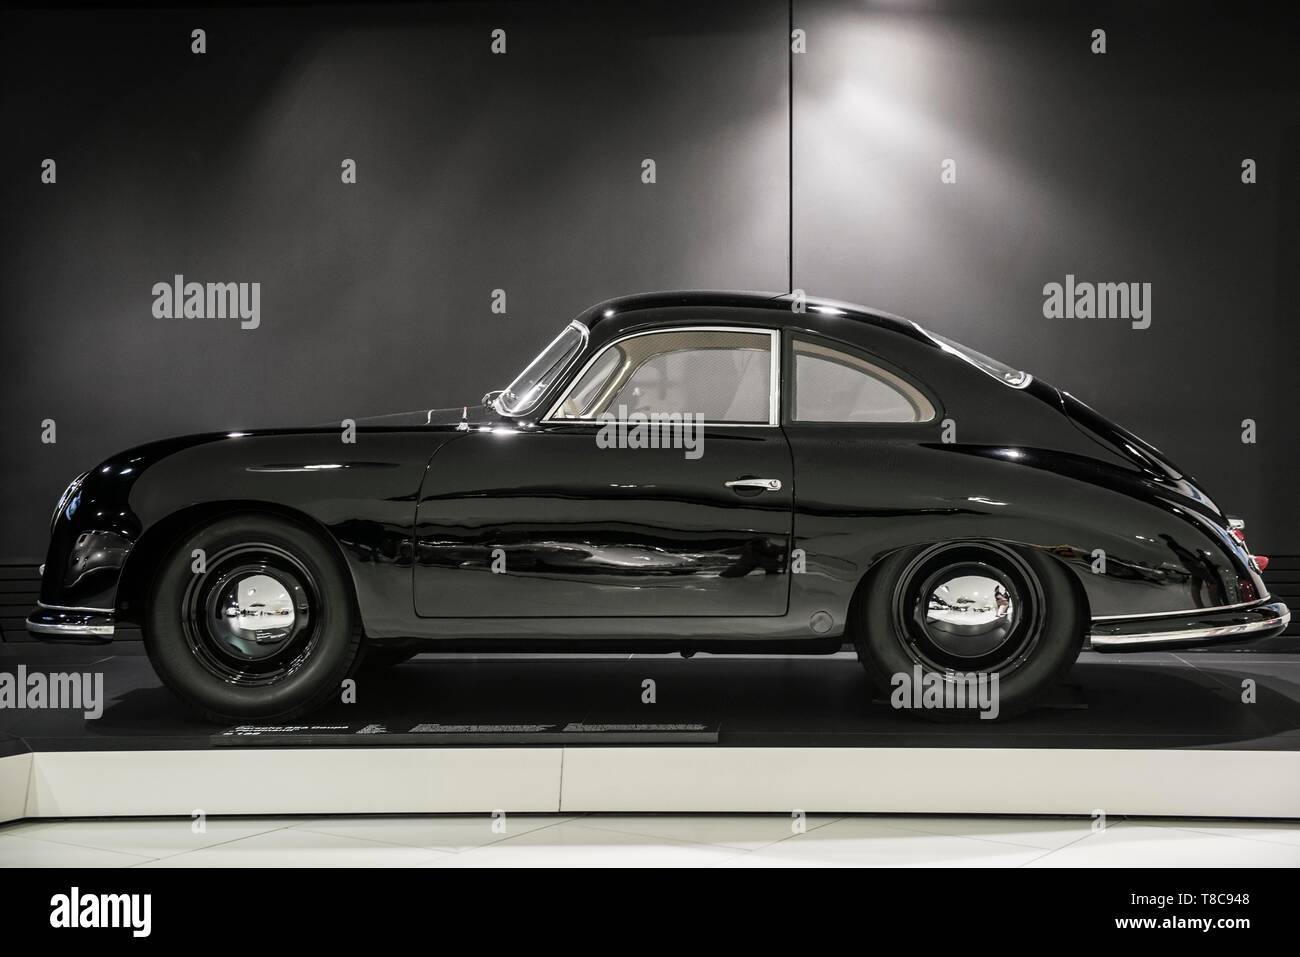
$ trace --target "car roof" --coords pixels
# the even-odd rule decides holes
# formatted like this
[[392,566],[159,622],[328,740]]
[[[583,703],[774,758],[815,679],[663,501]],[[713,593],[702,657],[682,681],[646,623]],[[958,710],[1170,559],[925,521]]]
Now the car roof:
[[578,316],[577,320],[593,330],[602,323],[623,325],[632,313],[682,307],[765,310],[763,322],[780,326],[805,324],[808,312],[825,317],[847,318],[923,340],[927,339],[914,323],[890,313],[843,301],[816,297],[803,297],[804,311],[794,311],[795,295],[768,292],[713,290],[680,290],[651,292],[613,298],[597,304]]

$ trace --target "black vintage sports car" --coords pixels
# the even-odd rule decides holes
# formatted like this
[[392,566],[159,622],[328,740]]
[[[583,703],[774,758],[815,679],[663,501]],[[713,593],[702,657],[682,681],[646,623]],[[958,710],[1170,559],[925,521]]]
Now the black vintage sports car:
[[753,294],[693,292],[646,295],[603,302],[572,321],[508,387],[466,410],[424,411],[318,428],[199,435],[157,442],[124,452],[74,480],[58,501],[38,606],[27,627],[42,638],[108,640],[119,623],[139,624],[154,668],[179,696],[213,719],[287,719],[324,704],[362,661],[391,662],[420,649],[832,653],[850,639],[876,685],[887,695],[901,674],[944,683],[997,675],[1002,717],[1024,710],[1069,669],[1086,639],[1097,650],[1128,650],[1276,635],[1286,627],[1290,612],[1269,596],[1240,526],[1161,453],[1063,391],[902,319],[842,303]]

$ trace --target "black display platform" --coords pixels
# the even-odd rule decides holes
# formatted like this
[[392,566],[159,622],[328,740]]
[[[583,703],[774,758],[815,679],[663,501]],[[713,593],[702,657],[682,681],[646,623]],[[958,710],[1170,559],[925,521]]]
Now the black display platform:
[[[290,732],[234,735],[193,715],[161,687],[139,645],[82,646],[23,644],[0,647],[0,671],[103,671],[106,702],[101,718],[87,721],[79,711],[0,709],[0,742],[13,751],[170,750],[238,746],[385,745],[664,745],[752,747],[902,747],[1300,750],[1300,656],[1249,651],[1141,653],[1114,657],[1086,652],[1046,707],[1007,722],[930,723],[872,700],[865,675],[852,655],[793,657],[476,655],[424,655],[393,668],[358,675],[357,704],[329,706]],[[1242,703],[1243,679],[1254,679],[1256,704]],[[653,680],[656,704],[642,703],[646,680]]]

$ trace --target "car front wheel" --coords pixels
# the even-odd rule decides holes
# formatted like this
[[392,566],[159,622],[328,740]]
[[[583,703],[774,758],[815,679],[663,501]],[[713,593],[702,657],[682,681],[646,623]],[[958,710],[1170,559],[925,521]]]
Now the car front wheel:
[[316,709],[338,694],[359,653],[360,642],[347,573],[326,542],[305,528],[275,516],[251,515],[223,518],[191,532],[168,556],[155,579],[144,621],[144,642],[154,668],[168,689],[207,717],[218,721],[287,720]]
[[952,721],[982,715],[1003,718],[1031,709],[1066,674],[1078,656],[1086,628],[1085,612],[1064,568],[1033,548],[1020,548],[992,542],[950,542],[901,550],[885,558],[873,571],[853,611],[857,653],[879,693],[897,708],[917,711],[919,717]]

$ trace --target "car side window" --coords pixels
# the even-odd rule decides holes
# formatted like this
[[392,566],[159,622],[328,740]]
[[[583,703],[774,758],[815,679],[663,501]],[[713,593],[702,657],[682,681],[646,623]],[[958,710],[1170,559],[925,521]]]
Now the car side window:
[[795,422],[884,423],[924,423],[936,417],[933,405],[918,389],[897,375],[855,354],[820,343],[796,338],[793,343],[794,356],[792,417]]
[[615,414],[694,413],[714,423],[769,424],[771,404],[772,334],[766,331],[707,329],[685,329],[636,335],[609,346],[580,376],[551,415],[552,419],[592,420],[606,413]]

